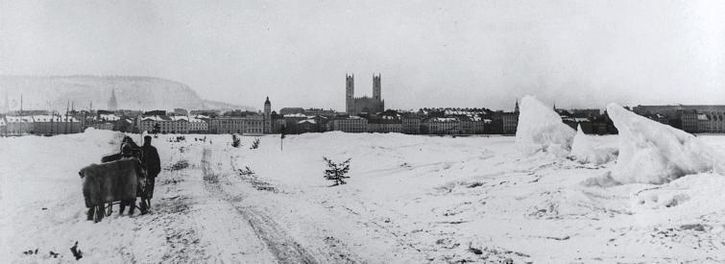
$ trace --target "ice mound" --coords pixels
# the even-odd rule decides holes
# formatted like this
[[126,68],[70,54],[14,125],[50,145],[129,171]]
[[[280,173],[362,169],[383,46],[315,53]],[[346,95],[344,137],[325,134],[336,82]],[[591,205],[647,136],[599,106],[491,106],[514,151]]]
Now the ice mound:
[[633,196],[631,201],[632,205],[631,208],[636,212],[646,212],[652,210],[668,209],[668,217],[664,219],[682,216],[691,217],[724,210],[725,206],[721,203],[714,203],[711,201],[722,201],[725,197],[725,193],[722,191],[725,186],[725,178],[718,174],[702,173],[701,174],[689,175],[676,179],[669,183],[653,188],[644,189]]
[[723,167],[721,155],[692,135],[667,125],[664,125],[631,112],[616,104],[608,104],[607,110],[610,117],[619,131],[619,154],[616,165],[612,172],[612,177],[622,183],[641,183],[662,184],[686,175],[712,171],[721,172]]
[[617,149],[596,147],[595,142],[592,142],[586,134],[582,131],[581,126],[578,126],[576,134],[573,140],[570,156],[582,163],[589,163],[598,165],[603,164],[616,159],[617,153]]
[[520,111],[516,136],[516,142],[521,151],[527,154],[533,154],[539,152],[543,152],[552,153],[559,157],[568,155],[570,150],[575,131],[570,127],[563,123],[560,116],[550,108],[531,96],[526,96],[521,100]]

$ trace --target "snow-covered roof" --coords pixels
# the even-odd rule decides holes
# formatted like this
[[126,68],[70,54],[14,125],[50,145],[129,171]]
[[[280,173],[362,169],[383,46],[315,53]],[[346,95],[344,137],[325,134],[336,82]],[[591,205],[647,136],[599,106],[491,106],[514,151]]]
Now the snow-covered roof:
[[164,116],[155,115],[151,116],[144,116],[142,119],[142,121],[154,121],[158,122],[165,121],[172,121],[168,116]]
[[287,114],[283,116],[286,118],[307,118],[307,116],[301,113],[296,113],[294,114]]
[[432,122],[457,122],[458,120],[457,118],[449,117],[436,117],[438,118],[433,118],[429,120]]
[[187,121],[188,123],[189,119],[187,116],[170,116],[171,120],[176,121]]
[[206,122],[204,120],[194,117],[189,117],[188,121],[192,123]]
[[100,114],[100,118],[104,120],[111,121],[116,121],[120,120],[120,117],[119,117],[114,114]]
[[79,122],[78,120],[74,118],[69,116],[67,117],[63,116],[51,115],[35,115],[33,116],[32,117],[32,121],[35,122]]
[[33,120],[32,116],[6,116],[6,121],[9,123],[30,122],[33,122]]
[[316,120],[312,119],[305,119],[307,120],[302,120],[297,123],[299,124],[308,123],[312,124],[316,124],[317,123]]

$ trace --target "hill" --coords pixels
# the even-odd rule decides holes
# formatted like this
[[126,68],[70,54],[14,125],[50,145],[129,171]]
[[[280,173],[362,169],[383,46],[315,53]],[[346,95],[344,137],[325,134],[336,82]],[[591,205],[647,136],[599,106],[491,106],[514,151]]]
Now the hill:
[[114,89],[119,109],[145,110],[160,109],[171,110],[175,108],[196,109],[237,109],[254,110],[250,107],[241,106],[220,102],[205,100],[199,97],[197,93],[188,86],[179,82],[154,77],[132,76],[86,76],[82,75],[71,76],[0,76],[0,110],[18,110],[20,106],[20,96],[23,95],[23,109],[48,109],[64,111],[69,101],[74,103],[76,109],[88,109],[92,101],[93,109],[107,109],[110,98]]

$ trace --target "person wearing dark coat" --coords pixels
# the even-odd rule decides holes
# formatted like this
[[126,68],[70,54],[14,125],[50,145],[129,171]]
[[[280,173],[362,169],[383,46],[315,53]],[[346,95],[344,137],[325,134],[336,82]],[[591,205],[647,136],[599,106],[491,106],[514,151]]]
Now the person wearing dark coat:
[[144,136],[144,145],[140,148],[142,153],[142,163],[147,171],[147,179],[146,192],[144,196],[141,200],[140,207],[142,211],[142,214],[145,214],[150,207],[150,201],[153,196],[153,194],[155,183],[155,177],[159,174],[161,169],[160,164],[160,159],[156,148],[151,145],[152,136]]

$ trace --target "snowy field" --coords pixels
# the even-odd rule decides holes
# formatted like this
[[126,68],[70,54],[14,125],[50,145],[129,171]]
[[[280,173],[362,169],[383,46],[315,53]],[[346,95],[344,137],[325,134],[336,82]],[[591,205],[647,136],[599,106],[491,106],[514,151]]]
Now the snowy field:
[[[89,130],[82,134],[47,137],[0,138],[0,209],[0,259],[6,263],[57,263],[76,262],[69,249],[76,241],[84,256],[79,263],[301,263],[445,263],[456,262],[507,263],[674,263],[725,263],[725,177],[710,172],[688,175],[664,184],[612,184],[604,180],[618,161],[610,161],[597,165],[547,153],[523,155],[512,137],[437,137],[394,134],[361,134],[329,133],[288,136],[281,151],[279,135],[262,136],[259,149],[249,149],[255,137],[242,137],[242,148],[232,148],[230,135],[207,135],[207,142],[195,141],[203,135],[186,135],[186,142],[168,142],[175,135],[163,135],[154,141],[163,161],[150,214],[130,217],[114,215],[96,224],[86,220],[78,170],[119,149],[120,135],[107,131]],[[323,156],[339,161],[352,158],[349,184],[333,187],[323,176]],[[598,148],[617,148],[619,136],[588,137]],[[725,151],[725,136],[705,135],[697,138],[716,150]],[[132,135],[140,143],[140,135]]]

